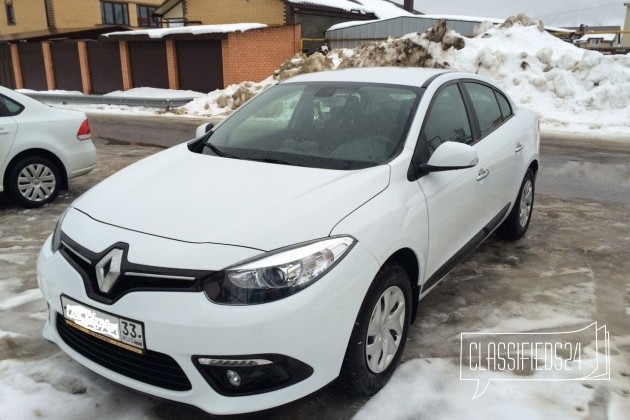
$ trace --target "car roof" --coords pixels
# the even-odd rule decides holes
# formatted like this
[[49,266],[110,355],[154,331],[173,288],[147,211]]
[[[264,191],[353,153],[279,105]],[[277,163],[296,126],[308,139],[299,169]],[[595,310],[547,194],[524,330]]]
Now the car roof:
[[369,67],[365,68],[356,68],[332,70],[299,75],[291,78],[282,83],[319,82],[356,82],[377,83],[397,85],[422,86],[428,79],[449,72],[443,69],[434,69],[414,67]]

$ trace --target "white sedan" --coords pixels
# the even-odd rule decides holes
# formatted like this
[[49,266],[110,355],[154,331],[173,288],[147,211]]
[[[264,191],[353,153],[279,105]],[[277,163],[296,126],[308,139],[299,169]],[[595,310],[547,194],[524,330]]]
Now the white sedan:
[[19,93],[0,86],[0,192],[4,191],[18,204],[25,207],[37,207],[53,201],[61,189],[67,189],[69,179],[88,173],[96,166],[96,150],[90,139],[90,126],[83,112],[53,108]]
[[324,72],[295,77],[263,92],[217,126],[201,127],[199,138],[136,163],[98,185],[71,205],[42,249],[38,261],[38,281],[51,310],[42,334],[79,362],[101,375],[142,392],[194,405],[214,414],[231,414],[262,410],[302,398],[336,379],[352,394],[372,395],[386,384],[401,357],[409,328],[422,298],[493,232],[513,241],[525,235],[531,218],[538,161],[539,134],[536,114],[516,106],[502,90],[478,75],[424,69],[374,68]]

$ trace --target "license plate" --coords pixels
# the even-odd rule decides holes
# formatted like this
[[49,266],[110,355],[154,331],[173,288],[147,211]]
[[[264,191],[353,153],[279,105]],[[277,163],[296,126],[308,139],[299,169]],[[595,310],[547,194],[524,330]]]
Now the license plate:
[[145,345],[143,324],[140,322],[116,316],[93,308],[62,295],[61,300],[63,310],[63,314],[66,324],[79,330],[109,343],[139,354],[143,354]]

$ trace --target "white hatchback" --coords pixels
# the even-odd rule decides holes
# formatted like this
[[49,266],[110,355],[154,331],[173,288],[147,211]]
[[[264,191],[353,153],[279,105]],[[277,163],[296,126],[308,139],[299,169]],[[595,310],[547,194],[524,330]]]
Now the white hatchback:
[[91,172],[96,164],[96,150],[90,139],[90,127],[85,114],[77,111],[54,108],[12,90],[0,86],[0,192],[4,191],[18,204],[25,207],[37,207],[53,201],[61,189],[67,189],[69,179]]
[[325,72],[295,77],[265,91],[217,126],[201,127],[199,138],[131,165],[89,191],[70,206],[43,247],[38,260],[38,281],[51,310],[43,334],[77,361],[104,376],[142,392],[191,404],[218,415],[262,410],[302,398],[336,379],[352,394],[371,395],[383,387],[395,369],[420,300],[493,232],[513,241],[525,235],[532,213],[539,144],[538,119],[533,112],[517,107],[502,90],[478,75],[423,69],[373,68]]

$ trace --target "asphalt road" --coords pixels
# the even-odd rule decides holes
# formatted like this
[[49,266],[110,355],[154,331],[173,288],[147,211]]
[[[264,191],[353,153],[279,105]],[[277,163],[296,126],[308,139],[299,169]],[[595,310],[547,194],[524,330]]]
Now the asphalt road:
[[[538,192],[531,226],[526,237],[517,243],[506,243],[492,237],[422,302],[416,323],[411,327],[403,358],[439,358],[459,360],[459,334],[464,331],[480,331],[488,327],[489,320],[514,319],[536,322],[542,317],[570,314],[575,317],[591,319],[607,325],[612,337],[630,336],[630,261],[627,257],[630,244],[630,144],[608,143],[545,137],[542,143],[542,167],[537,184]],[[0,281],[13,278],[22,280],[17,293],[37,287],[35,264],[38,249],[52,230],[61,211],[79,195],[114,172],[144,157],[192,138],[195,128],[204,120],[160,117],[108,116],[93,113],[90,117],[100,165],[92,173],[71,181],[69,191],[62,194],[56,202],[41,209],[23,211],[15,207],[0,193],[0,247],[6,255],[0,259]],[[14,325],[20,325],[20,338],[0,341],[0,358],[34,362],[58,354],[58,348],[41,339],[41,318],[32,314],[46,314],[45,304],[40,300],[0,312],[0,330],[11,331]],[[332,386],[287,406],[247,418],[266,419],[348,419],[368,400],[347,396]],[[157,419],[211,419],[208,415],[193,407],[152,398],[152,408],[147,417]],[[97,380],[97,376],[84,369],[79,379],[88,383]],[[615,392],[602,382],[597,395]],[[608,399],[593,401],[605,413]],[[586,298],[574,293],[577,286],[587,289]],[[630,355],[630,349],[619,346],[617,350]],[[146,402],[146,397],[136,393],[134,398]],[[559,323],[568,330],[575,326]],[[518,395],[519,387],[515,386],[513,395]]]

